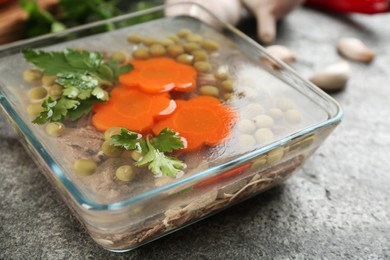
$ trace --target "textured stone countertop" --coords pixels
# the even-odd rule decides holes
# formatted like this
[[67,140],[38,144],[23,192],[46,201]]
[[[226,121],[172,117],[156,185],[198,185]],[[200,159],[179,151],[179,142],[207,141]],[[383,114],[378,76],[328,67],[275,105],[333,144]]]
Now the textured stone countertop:
[[345,91],[332,96],[341,103],[345,113],[344,121],[297,173],[282,185],[184,229],[133,251],[122,254],[111,253],[96,245],[71,213],[17,140],[4,116],[0,115],[0,259],[209,259],[390,259],[390,19],[389,15],[366,16],[360,15],[336,16],[300,7],[280,24],[280,32],[277,43],[286,45],[296,52],[299,60],[294,66],[299,73],[306,77],[315,70],[339,60],[335,45],[338,39],[345,36],[355,36],[362,39],[378,53],[377,58],[369,65],[351,62],[352,76]]

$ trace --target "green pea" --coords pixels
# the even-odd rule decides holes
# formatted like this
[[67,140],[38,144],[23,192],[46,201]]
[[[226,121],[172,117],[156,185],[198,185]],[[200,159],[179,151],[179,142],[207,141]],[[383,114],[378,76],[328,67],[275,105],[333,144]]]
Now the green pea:
[[43,74],[40,70],[32,69],[28,69],[23,72],[23,79],[27,82],[31,83],[35,81],[41,80]]
[[40,113],[44,111],[44,108],[43,108],[41,103],[33,103],[29,105],[26,110],[29,115],[32,116],[36,116],[40,114]]
[[111,55],[111,59],[121,62],[125,62],[127,58],[124,52],[122,51],[114,51]]
[[256,127],[253,121],[249,119],[241,119],[237,122],[236,127],[239,131],[240,132],[246,134],[252,134],[256,129]]
[[230,76],[228,72],[223,71],[219,71],[214,74],[214,75],[216,79],[221,80],[223,81],[228,79]]
[[267,115],[261,114],[262,115],[255,116],[253,119],[253,120],[255,124],[258,128],[270,128],[274,125],[274,121],[272,117]]
[[195,69],[199,72],[206,73],[211,71],[212,67],[210,63],[205,61],[198,61],[194,63],[194,65]]
[[226,91],[228,92],[232,92],[234,88],[234,84],[233,81],[229,80],[226,80],[221,83],[221,87]]
[[193,60],[193,56],[188,54],[182,54],[180,55],[175,59],[178,61],[178,62],[186,64],[192,64]]
[[182,38],[184,38],[191,34],[193,32],[189,29],[184,29],[186,28],[179,30],[177,33],[178,36]]
[[189,42],[196,42],[198,43],[202,42],[203,38],[201,35],[197,34],[190,34],[186,36],[185,39]]
[[175,43],[179,43],[180,41],[179,37],[176,35],[169,35],[167,38],[171,40]]
[[116,174],[116,176],[119,180],[128,182],[129,181],[133,180],[137,173],[133,167],[129,165],[125,165],[118,167],[115,174]]
[[167,38],[162,40],[161,39],[160,44],[161,44],[165,46],[167,46],[172,45],[176,43],[173,39]]
[[104,132],[104,136],[103,134],[105,140],[108,141],[110,140],[113,135],[117,135],[121,134],[121,127],[113,127],[108,129]]
[[122,154],[123,150],[119,147],[117,147],[111,144],[110,141],[105,141],[104,143],[103,141],[102,148],[101,146],[102,151],[106,156],[111,157],[118,157]]
[[33,87],[29,92],[29,97],[33,100],[37,100],[42,99],[46,97],[48,93],[46,89],[43,87]]
[[147,46],[151,46],[153,44],[158,43],[159,40],[156,38],[152,37],[148,37],[143,39],[143,44]]
[[242,134],[238,136],[238,140],[239,146],[244,147],[250,147],[255,145],[256,144],[256,140],[255,139],[252,135],[246,134]]
[[133,152],[132,150],[131,157],[134,161],[139,161],[144,155],[140,152],[136,150],[134,150]]
[[136,59],[148,59],[150,56],[149,50],[145,48],[141,47],[139,48],[132,53],[132,56]]
[[273,108],[269,110],[269,114],[273,119],[278,120],[282,118],[283,118],[283,111],[281,109],[277,108]]
[[129,35],[127,39],[128,41],[128,42],[132,43],[137,44],[141,43],[143,41],[143,37],[139,35],[135,34],[133,35]]
[[183,47],[184,47],[185,50],[189,53],[190,53],[196,50],[200,50],[200,48],[201,48],[199,44],[195,42],[187,42],[189,43],[185,43]]
[[294,107],[294,103],[291,99],[287,98],[280,98],[276,103],[277,107],[284,111],[291,109],[295,108]]
[[204,86],[200,87],[200,91],[201,95],[204,95],[218,97],[219,95],[219,91],[217,87],[213,86],[205,85],[207,86]]
[[223,95],[225,101],[231,100],[233,98],[233,94],[231,93],[225,93],[224,96]]
[[196,50],[191,53],[194,57],[194,61],[196,62],[197,61],[208,61],[208,55],[205,51],[201,50]]
[[65,131],[65,127],[63,123],[57,122],[52,122],[48,124],[47,124],[45,129],[47,134],[51,136],[57,137],[62,135]]
[[179,45],[173,44],[175,45],[170,45],[167,47],[167,51],[170,56],[176,57],[184,53],[185,52],[183,47]]
[[217,51],[219,49],[219,45],[216,41],[210,40],[204,40],[201,44],[201,45],[205,50],[210,51]]
[[264,145],[269,143],[273,141],[274,139],[274,135],[272,131],[270,129],[266,128],[259,128],[255,133],[255,135],[254,135],[257,141],[260,145]]
[[297,110],[293,109],[290,109],[286,111],[285,110],[284,115],[285,119],[290,123],[295,124],[300,123],[302,120],[302,114]]
[[284,153],[284,147],[279,147],[269,152],[267,156],[267,163],[270,164],[276,163],[278,161],[283,157]]
[[150,53],[151,55],[156,57],[157,56],[161,56],[165,55],[166,51],[165,47],[161,44],[157,43],[150,45]]
[[48,92],[51,97],[57,97],[61,96],[63,91],[63,87],[62,86],[58,84],[56,84],[52,85],[49,89]]
[[46,75],[45,74],[42,78],[42,84],[46,86],[50,86],[54,84],[56,79],[56,76]]
[[87,176],[91,175],[96,171],[97,167],[96,161],[95,163],[94,161],[87,159],[80,159],[76,161],[75,162],[73,168],[76,173],[77,174],[83,176]]
[[265,156],[260,156],[262,157],[256,158],[253,162],[253,163],[250,168],[252,170],[257,170],[264,166],[267,162],[267,158],[266,160]]

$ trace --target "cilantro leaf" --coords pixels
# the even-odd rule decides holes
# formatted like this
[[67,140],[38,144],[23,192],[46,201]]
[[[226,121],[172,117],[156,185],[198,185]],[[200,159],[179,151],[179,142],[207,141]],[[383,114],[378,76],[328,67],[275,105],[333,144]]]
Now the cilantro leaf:
[[184,146],[183,142],[178,134],[174,131],[168,128],[164,128],[158,135],[151,140],[152,145],[157,149],[162,152],[171,152],[174,150],[181,149],[179,148],[184,148]]
[[131,150],[140,149],[140,144],[139,144],[141,136],[137,133],[128,130],[124,128],[121,129],[121,134],[119,135],[113,135],[110,140],[110,142],[112,145],[125,148],[127,150]]
[[135,163],[136,166],[141,166],[148,165],[148,169],[153,173],[159,175],[174,177],[185,168],[185,163],[173,157],[167,156],[162,152],[155,148],[147,138],[146,143],[149,150],[141,160]]

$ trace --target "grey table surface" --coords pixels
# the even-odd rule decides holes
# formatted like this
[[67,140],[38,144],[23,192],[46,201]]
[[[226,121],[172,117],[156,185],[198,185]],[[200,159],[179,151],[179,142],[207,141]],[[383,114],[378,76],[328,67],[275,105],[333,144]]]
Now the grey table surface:
[[130,252],[119,254],[109,252],[96,245],[64,204],[18,141],[4,115],[0,115],[0,259],[199,259],[390,259],[390,56],[390,15],[367,16],[361,15],[333,15],[305,8],[299,8],[280,23],[278,43],[290,47],[298,55],[298,61],[293,67],[306,78],[316,70],[341,59],[335,48],[336,40],[346,36],[354,36],[362,39],[378,53],[376,59],[369,65],[351,62],[352,76],[345,91],[334,95],[344,109],[345,117],[342,123],[328,139],[296,174],[282,185],[175,233]]

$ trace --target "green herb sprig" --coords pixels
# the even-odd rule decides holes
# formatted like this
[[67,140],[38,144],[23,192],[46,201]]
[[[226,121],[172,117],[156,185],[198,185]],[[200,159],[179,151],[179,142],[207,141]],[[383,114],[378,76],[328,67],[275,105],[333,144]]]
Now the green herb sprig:
[[174,177],[186,167],[185,163],[174,157],[165,155],[165,153],[184,148],[184,143],[178,134],[174,131],[168,128],[164,128],[157,136],[153,137],[148,136],[144,137],[137,133],[128,130],[124,128],[121,129],[121,134],[111,136],[110,143],[115,146],[121,147],[127,150],[136,150],[143,154],[143,156],[139,161],[134,164],[137,166],[143,166],[147,165],[149,170],[156,175],[169,176]]
[[74,121],[90,111],[94,103],[98,102],[103,103],[108,100],[109,94],[101,87],[106,86],[112,86],[120,74],[128,72],[133,69],[132,65],[122,65],[117,61],[110,61],[106,62],[103,56],[99,52],[78,51],[69,49],[62,52],[48,52],[30,49],[26,49],[21,52],[25,59],[42,70],[45,75],[56,75],[56,82],[64,87],[62,94],[57,100],[49,97],[42,103],[43,111],[32,123],[43,124],[47,122],[57,121],[61,121],[67,116]]
[[[154,6],[159,2],[144,0],[131,1],[119,0],[59,0],[55,7],[48,11],[39,6],[37,0],[18,0],[20,7],[27,13],[26,29],[26,37],[33,37],[48,33],[58,32],[74,26],[100,20],[107,19],[128,13],[147,9]],[[120,27],[148,21],[162,17],[164,13],[152,13],[129,19],[116,23],[106,23],[105,30],[110,31],[114,29],[118,26]]]

